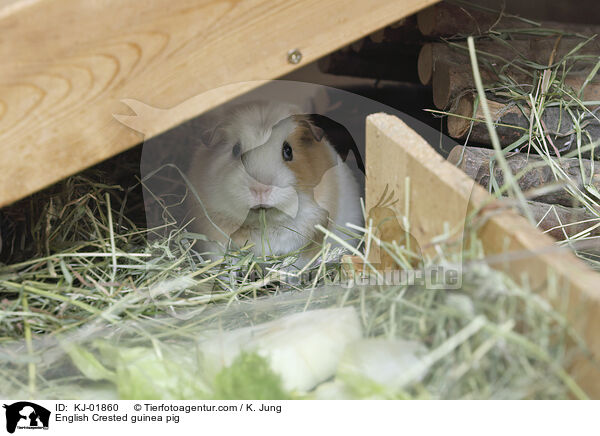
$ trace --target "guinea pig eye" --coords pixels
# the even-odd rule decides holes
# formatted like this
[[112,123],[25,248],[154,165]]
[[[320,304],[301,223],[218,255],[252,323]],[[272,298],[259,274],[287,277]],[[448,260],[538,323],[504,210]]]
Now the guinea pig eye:
[[235,144],[232,150],[232,155],[237,158],[240,155],[241,151],[241,146],[239,142]]
[[282,151],[282,156],[285,161],[291,161],[293,158],[293,153],[292,148],[289,143],[286,140],[283,144]]

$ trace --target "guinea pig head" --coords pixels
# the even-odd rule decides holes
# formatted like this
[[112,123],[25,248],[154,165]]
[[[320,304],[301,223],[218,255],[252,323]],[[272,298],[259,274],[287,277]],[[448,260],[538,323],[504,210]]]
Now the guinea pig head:
[[268,104],[253,104],[240,107],[228,114],[223,121],[214,127],[215,131],[194,156],[194,172],[192,178],[209,215],[230,234],[241,228],[258,226],[259,212],[266,212],[268,222],[286,227],[298,223],[297,218],[321,221],[328,213],[322,209],[316,194],[324,188],[332,202],[335,197],[334,189],[329,183],[323,188],[324,175],[337,164],[337,154],[327,141],[321,129],[312,124],[308,115],[299,115],[292,106]]
[[293,115],[280,121],[267,132],[263,132],[263,137],[253,142],[258,145],[250,146],[238,144],[241,150],[241,160],[248,177],[248,189],[251,208],[270,208],[275,207],[281,209],[281,201],[292,188],[298,196],[313,200],[314,193],[321,183],[325,174],[337,164],[335,150],[327,143],[323,130],[313,124],[307,116],[301,115]]

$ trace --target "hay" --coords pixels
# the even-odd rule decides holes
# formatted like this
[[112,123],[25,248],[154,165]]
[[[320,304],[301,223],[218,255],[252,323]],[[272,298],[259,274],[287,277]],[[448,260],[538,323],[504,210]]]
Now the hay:
[[[135,174],[132,165],[140,161],[136,154],[75,176],[46,191],[2,212],[2,250],[0,270],[0,391],[9,397],[30,398],[364,398],[497,398],[585,398],[585,394],[565,370],[576,354],[586,353],[585,346],[573,332],[560,310],[553,309],[545,299],[528,289],[526,280],[519,284],[485,264],[485,253],[473,231],[481,223],[467,222],[468,246],[458,246],[450,233],[436,238],[437,256],[423,260],[420,271],[441,268],[460,271],[461,286],[457,289],[420,283],[387,285],[362,283],[349,286],[344,266],[339,264],[340,250],[330,248],[335,236],[327,232],[321,248],[323,260],[289,277],[291,259],[260,258],[243,248],[211,262],[194,250],[194,240],[202,237],[166,221],[161,228],[146,229],[140,182],[122,174]],[[392,388],[364,373],[342,368],[311,392],[285,392],[261,359],[248,354],[211,380],[206,379],[197,340],[210,331],[227,331],[273,320],[306,310],[353,306],[360,316],[364,337],[414,346],[425,351],[417,368],[408,368],[406,382]],[[528,63],[518,66],[531,72],[532,84],[498,83],[494,91],[518,105],[528,104],[537,118],[546,107],[561,105],[589,112],[596,102],[585,102],[561,84],[558,73],[567,61],[558,59],[550,67]],[[390,254],[403,270],[411,270],[407,248],[379,242],[371,229],[354,229],[364,245],[373,240]],[[542,125],[534,121],[530,132],[505,152],[525,143],[544,157],[551,156]],[[572,190],[573,197],[591,210],[598,210],[597,194]],[[127,350],[144,358],[142,363],[123,360]],[[364,272],[376,278],[375,269],[365,258]],[[167,235],[148,242],[148,231]],[[553,288],[551,275],[549,295],[561,295],[562,290]],[[498,186],[493,193],[499,196],[510,187]],[[600,268],[598,259],[587,255],[589,263]],[[584,233],[573,239],[590,242],[590,238]],[[124,361],[132,371],[118,373]],[[345,247],[347,252],[362,256],[361,251]],[[535,27],[536,34],[555,32]],[[542,81],[550,92],[540,92]],[[557,180],[567,176],[557,171]],[[581,158],[582,147],[575,154]]]
[[[4,212],[5,234],[5,263],[0,268],[1,311],[0,316],[0,391],[9,397],[50,398],[86,398],[147,396],[154,398],[232,398],[239,396],[314,398],[546,398],[586,397],[565,370],[573,355],[567,353],[566,342],[575,338],[561,313],[552,309],[545,300],[486,265],[485,254],[476,239],[459,254],[449,235],[439,237],[438,257],[426,260],[423,268],[462,266],[460,289],[432,289],[421,284],[387,285],[363,284],[348,287],[337,253],[330,248],[333,234],[324,239],[321,254],[329,262],[316,262],[292,280],[281,280],[281,271],[291,260],[260,258],[243,249],[215,261],[206,261],[193,248],[194,235],[165,222],[167,237],[148,243],[140,212],[140,183],[116,184],[103,172],[96,169],[68,179],[41,196],[42,202],[32,200]],[[241,359],[240,368],[220,374],[212,386],[198,361],[196,339],[211,330],[231,330],[314,308],[355,306],[366,337],[417,342],[427,351],[423,377],[411,379],[402,388],[392,390],[365,377],[339,373],[314,391],[282,393],[280,385],[255,391],[247,387],[260,385],[247,367],[255,358]],[[141,346],[155,375],[146,375],[147,365],[119,380],[125,391],[106,380],[108,374],[117,374],[118,365],[102,359],[98,339],[108,341],[115,355]],[[385,243],[383,247],[402,263],[406,249]],[[180,369],[164,373],[152,359]],[[370,229],[363,229],[362,239],[378,241]],[[261,380],[277,380],[260,368]],[[14,216],[27,216],[27,222],[16,222]],[[135,390],[140,382],[151,390]],[[248,389],[234,390],[240,383]],[[180,384],[187,388],[173,391]],[[374,269],[366,263],[366,272]],[[65,342],[77,348],[65,348]]]

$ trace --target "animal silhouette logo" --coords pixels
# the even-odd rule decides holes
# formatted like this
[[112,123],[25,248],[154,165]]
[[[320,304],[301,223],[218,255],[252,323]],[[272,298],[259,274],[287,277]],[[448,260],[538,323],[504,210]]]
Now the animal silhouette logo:
[[8,433],[14,433],[17,428],[22,429],[48,429],[51,412],[45,408],[32,402],[22,401],[8,405],[4,404],[6,419],[6,429]]
[[[387,184],[378,202],[368,211],[367,223],[371,223],[375,234],[382,243],[393,243],[402,248],[405,252],[405,256],[412,266],[416,267],[422,259],[422,254],[421,249],[417,241],[413,235],[405,229],[401,223],[401,219],[397,214],[394,207],[398,201],[395,197],[394,191],[388,192]],[[379,255],[379,267],[382,269],[394,269],[398,267],[396,260],[386,251],[374,244],[372,252],[378,251]]]
[[[360,207],[358,182],[345,160],[351,152],[360,170],[365,169],[352,136],[342,124],[321,114],[308,112],[294,104],[277,100],[256,99],[244,102],[232,101],[181,126],[181,132],[168,132],[158,137],[145,139],[141,165],[147,221],[150,227],[165,228],[165,222],[178,224],[203,237],[195,241],[195,249],[217,258],[231,248],[248,246],[258,256],[282,256],[288,253],[302,252],[299,265],[312,259],[323,235],[315,228],[317,224],[334,232],[338,237],[346,238],[342,229],[348,221],[359,226],[363,220]],[[161,117],[169,117],[179,106],[170,110],[158,109],[135,100],[123,100],[137,115],[114,115],[117,120],[147,136]],[[187,135],[194,139],[181,138]]]

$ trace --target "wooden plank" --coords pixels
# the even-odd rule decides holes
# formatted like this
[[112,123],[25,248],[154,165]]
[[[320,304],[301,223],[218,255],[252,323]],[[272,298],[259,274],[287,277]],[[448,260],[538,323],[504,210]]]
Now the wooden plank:
[[[396,117],[384,114],[377,114],[367,117],[366,168],[366,205],[368,211],[376,205],[387,184],[395,193],[396,203],[392,206],[397,216],[404,215],[405,193],[405,179],[410,179],[408,220],[411,224],[410,231],[422,248],[427,247],[432,238],[443,233],[445,222],[452,228],[463,229],[466,216],[490,200],[489,194],[464,173],[442,158],[428,143]],[[495,209],[478,231],[478,235],[490,260],[497,260],[490,266],[505,271],[517,282],[521,282],[526,274],[530,286],[557,305],[565,304],[568,318],[575,329],[586,341],[597,363],[600,356],[600,275],[594,272],[568,250],[559,250],[551,237],[543,234],[513,211]],[[579,355],[570,370],[583,389],[594,398],[600,398],[600,368],[585,356]],[[552,277],[556,280],[558,293],[552,294]],[[463,238],[460,231],[458,241]]]
[[[437,0],[375,0],[368,2],[357,0],[299,1],[283,0],[158,0],[140,3],[134,0],[103,0],[93,1],[67,0],[4,0],[0,5],[0,150],[0,206],[5,205],[139,143],[143,137],[113,119],[113,114],[127,112],[121,99],[136,99],[158,108],[169,108],[206,91],[231,83],[276,78],[431,4]],[[229,87],[226,92],[214,94],[211,99],[195,99],[193,104],[183,106],[164,128],[172,127],[255,86],[248,83],[237,88]],[[287,62],[288,50],[301,49],[303,59],[298,66]]]

